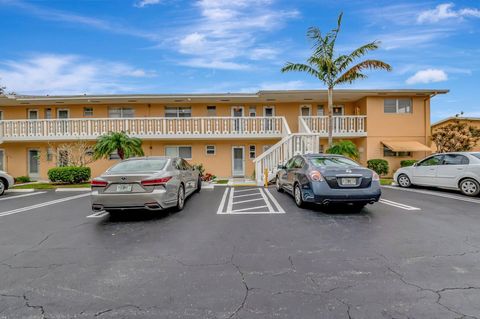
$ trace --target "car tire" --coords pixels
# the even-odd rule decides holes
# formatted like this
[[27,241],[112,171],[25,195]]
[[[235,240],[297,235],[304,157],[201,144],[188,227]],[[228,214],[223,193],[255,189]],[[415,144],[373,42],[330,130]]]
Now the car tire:
[[411,182],[410,178],[405,174],[400,174],[397,179],[397,182],[400,187],[407,188],[411,186],[412,185]]
[[200,176],[198,177],[197,186],[195,192],[198,193],[201,191],[202,185],[202,181]]
[[280,183],[280,179],[278,175],[276,178],[275,184],[276,188],[276,189],[278,192],[283,193],[284,191]]
[[303,196],[301,190],[300,184],[297,183],[294,188],[294,192],[293,193],[295,202],[298,207],[303,208],[306,206],[304,200],[303,201]]
[[6,189],[7,189],[7,186],[4,180],[2,179],[0,179],[0,196],[4,194]]
[[480,186],[479,182],[472,178],[464,178],[459,184],[460,191],[464,194],[464,195],[473,197],[479,195],[480,191]]
[[185,202],[185,189],[183,185],[184,184],[181,184],[178,190],[177,195],[177,203],[174,210],[179,211],[183,210]]

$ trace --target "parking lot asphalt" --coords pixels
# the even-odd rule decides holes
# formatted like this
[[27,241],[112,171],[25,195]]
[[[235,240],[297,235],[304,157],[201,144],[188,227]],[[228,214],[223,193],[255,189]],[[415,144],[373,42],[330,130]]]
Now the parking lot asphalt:
[[323,210],[314,207],[298,209],[289,195],[277,193],[275,189],[217,187],[191,196],[182,212],[129,212],[119,218],[101,214],[92,219],[88,194],[43,192],[34,195],[10,194],[0,197],[0,318],[480,318],[480,197],[473,200],[449,192],[435,191],[431,194],[383,188],[383,201],[356,212],[343,207]]

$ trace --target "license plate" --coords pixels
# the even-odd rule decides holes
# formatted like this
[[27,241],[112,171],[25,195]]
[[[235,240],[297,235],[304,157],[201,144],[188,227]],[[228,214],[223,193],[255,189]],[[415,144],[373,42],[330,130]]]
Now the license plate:
[[356,185],[357,183],[357,182],[356,178],[342,178],[341,181],[342,185],[348,185],[346,186]]
[[132,190],[132,185],[130,184],[118,184],[116,187],[116,191],[119,192],[131,192]]

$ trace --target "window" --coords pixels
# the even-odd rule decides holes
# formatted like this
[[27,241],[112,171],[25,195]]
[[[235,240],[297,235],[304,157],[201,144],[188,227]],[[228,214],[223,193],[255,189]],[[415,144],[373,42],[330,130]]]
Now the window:
[[109,117],[112,118],[132,118],[135,116],[135,112],[133,108],[129,107],[112,107],[110,108],[109,109]]
[[180,157],[186,159],[191,159],[192,157],[192,147],[190,146],[168,146],[166,147],[165,148],[165,154],[166,156],[175,157]]
[[471,153],[471,155],[479,159],[480,159],[480,153]]
[[216,106],[207,106],[207,116],[214,117],[212,116],[216,116]]
[[343,116],[344,114],[344,107],[343,105],[339,105],[337,106],[333,106],[333,116]]
[[64,167],[69,165],[69,156],[68,151],[64,150],[60,150],[58,153],[58,166],[60,167]]
[[4,150],[1,150],[0,148],[0,171],[4,171],[5,170],[4,163],[5,155]]
[[52,117],[52,109],[50,108],[46,108],[45,111],[45,119],[51,119]]
[[180,106],[178,107],[165,107],[165,117],[171,117],[169,118],[180,117],[191,117],[191,107],[188,107]]
[[249,109],[249,116],[251,117],[255,117],[256,115],[256,107],[254,106],[250,106]]
[[395,152],[388,148],[389,147],[384,146],[383,153],[384,153],[384,157],[409,157],[411,156],[411,152]]
[[301,157],[297,157],[294,162],[294,168],[302,168],[304,165],[305,161]]
[[256,146],[254,145],[250,145],[249,148],[249,158],[251,159],[255,159],[256,157]]
[[441,164],[443,159],[443,155],[437,155],[428,158],[420,162],[419,162],[417,166],[434,166],[439,165]]
[[273,117],[275,112],[274,111],[274,107],[272,106],[265,106],[264,109],[264,116],[267,117]]
[[399,99],[385,99],[384,102],[384,113],[392,113],[396,114],[401,113],[412,113],[412,100],[409,98],[403,98]]
[[93,116],[93,108],[91,107],[84,107],[83,110],[83,114],[86,118],[87,117]]
[[317,116],[324,116],[324,106],[322,105],[318,105],[317,108]]
[[331,156],[333,157],[315,157],[310,159],[310,161],[314,166],[319,167],[341,167],[356,166],[360,166],[355,161],[342,157],[337,157]]
[[295,157],[291,159],[285,164],[287,165],[285,165],[287,169],[291,169],[294,168],[296,157]]
[[193,170],[193,166],[191,165],[186,161],[182,159],[182,163],[184,168],[187,170]]
[[300,115],[303,116],[310,116],[311,114],[311,106],[309,105],[301,105],[300,108]]
[[215,155],[216,152],[215,145],[207,145],[206,148],[206,155]]
[[469,164],[469,160],[466,156],[458,154],[446,154],[443,159],[443,165],[467,165]]
[[47,148],[46,156],[46,160],[48,161],[52,161],[54,156],[54,150],[51,148]]

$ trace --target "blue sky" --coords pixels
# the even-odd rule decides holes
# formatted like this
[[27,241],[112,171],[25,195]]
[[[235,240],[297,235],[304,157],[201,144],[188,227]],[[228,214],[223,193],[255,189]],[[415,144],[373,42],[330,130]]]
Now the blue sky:
[[317,26],[326,32],[334,27],[338,13],[344,11],[343,27],[338,43],[339,53],[346,53],[363,44],[375,40],[382,41],[381,49],[369,55],[391,63],[394,72],[370,72],[368,79],[355,83],[352,88],[446,88],[452,90],[448,95],[435,97],[432,102],[432,121],[464,111],[466,115],[480,117],[480,104],[478,96],[480,84],[480,1],[397,1],[369,1],[370,6],[359,0],[340,0],[334,1],[312,0],[289,1],[277,0],[203,0],[193,1],[171,0],[97,0],[57,1],[0,0],[0,82],[10,90],[23,94],[133,93],[222,92],[255,92],[262,89],[311,89],[324,88],[314,79],[302,73],[281,74],[279,70],[286,61],[303,62],[310,52],[311,45],[304,35],[309,26]]

